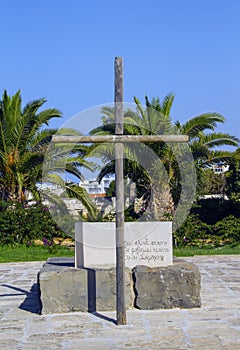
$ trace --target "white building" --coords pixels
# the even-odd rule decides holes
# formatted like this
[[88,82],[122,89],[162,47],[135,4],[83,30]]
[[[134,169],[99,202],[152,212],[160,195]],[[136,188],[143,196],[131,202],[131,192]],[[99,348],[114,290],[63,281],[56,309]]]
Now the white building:
[[212,167],[212,168],[214,172],[214,173],[219,174],[227,172],[229,169],[229,165],[221,164],[214,164]]
[[85,180],[80,182],[79,185],[80,186],[86,189],[87,192],[91,195],[97,195],[102,196],[106,194],[106,189],[109,188],[110,183],[114,180],[115,180],[115,177],[113,176],[105,176],[101,181],[100,183],[98,182],[96,178],[95,179]]

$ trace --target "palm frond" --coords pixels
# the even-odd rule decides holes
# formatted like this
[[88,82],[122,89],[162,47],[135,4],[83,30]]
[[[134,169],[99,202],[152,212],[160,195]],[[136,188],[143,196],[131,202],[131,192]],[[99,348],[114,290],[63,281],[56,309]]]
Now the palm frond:
[[219,133],[214,133],[202,135],[200,139],[200,141],[204,144],[209,148],[212,148],[216,146],[223,146],[225,145],[238,146],[239,142],[239,139],[236,137],[226,133],[217,132]]
[[35,134],[32,138],[29,139],[28,146],[29,151],[43,151],[46,145],[47,146],[50,142],[51,140],[53,135],[56,133],[56,129],[44,129]]
[[167,95],[164,99],[162,103],[162,106],[161,110],[162,114],[168,117],[169,119],[170,117],[170,113],[175,97],[176,96],[172,93],[171,93]]
[[89,196],[85,188],[78,186],[74,184],[67,184],[66,187],[66,191],[69,198],[77,198],[83,205],[86,208],[91,219],[93,220],[97,218],[98,213],[97,209],[95,205]]
[[139,113],[139,117],[143,120],[145,120],[146,116],[146,113],[142,107],[139,99],[138,98],[134,96],[134,101],[136,105],[137,112]]
[[99,173],[97,177],[97,181],[100,183],[103,178],[104,177],[108,175],[111,175],[115,173],[115,160],[112,160],[110,161],[102,167],[100,172]]
[[56,173],[47,173],[45,177],[44,178],[44,182],[47,183],[51,183],[51,184],[59,186],[62,190],[64,190],[66,185],[66,183],[64,179],[59,175],[55,172]]
[[217,122],[223,123],[224,122],[224,118],[221,114],[217,113],[206,113],[194,117],[192,118],[182,125],[180,130],[182,134],[185,134],[190,136],[191,137],[195,137],[199,135],[199,133],[207,129],[214,130],[215,127]]
[[22,111],[22,115],[29,115],[34,116],[39,109],[40,108],[44,105],[43,104],[47,102],[47,100],[43,98],[39,98],[41,99],[36,99],[32,101],[29,101],[24,107]]
[[36,115],[36,126],[39,127],[40,127],[44,124],[48,125],[49,120],[53,118],[58,118],[62,117],[62,113],[57,109],[53,108],[50,109],[50,108],[43,111]]
[[80,180],[84,180],[84,178],[82,174],[79,169],[79,163],[77,162],[70,162],[66,164],[66,168],[65,169],[67,173],[72,175],[76,177]]
[[226,163],[230,162],[233,158],[233,153],[228,151],[224,151],[216,150],[214,151],[210,151],[208,154],[208,158],[204,163],[205,165],[209,165],[209,164],[225,162]]
[[103,114],[103,117],[107,119],[103,119],[106,120],[104,121],[111,124],[114,123],[114,115],[115,111],[114,107],[112,107],[106,106],[101,109],[101,114]]

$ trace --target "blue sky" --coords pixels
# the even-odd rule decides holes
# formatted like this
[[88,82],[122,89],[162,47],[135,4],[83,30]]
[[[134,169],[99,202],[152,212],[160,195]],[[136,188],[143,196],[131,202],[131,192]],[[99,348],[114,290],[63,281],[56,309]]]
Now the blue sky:
[[128,0],[116,1],[104,0],[100,1],[64,0],[1,0],[1,18],[0,93],[5,89],[13,95],[20,87],[24,103],[39,97],[45,97],[48,101],[45,107],[57,107],[63,112],[63,119],[51,123],[51,127],[60,127],[62,123],[72,116],[95,105],[113,102],[113,66],[115,56],[123,56],[124,64],[124,91],[125,101],[132,102],[135,95],[143,102],[145,94],[162,98],[171,91],[176,95],[172,114],[173,120],[185,121],[195,115],[208,111],[218,111],[226,117],[226,124],[218,128],[240,137],[239,119],[240,75],[240,0],[174,0],[170,1],[154,0]]

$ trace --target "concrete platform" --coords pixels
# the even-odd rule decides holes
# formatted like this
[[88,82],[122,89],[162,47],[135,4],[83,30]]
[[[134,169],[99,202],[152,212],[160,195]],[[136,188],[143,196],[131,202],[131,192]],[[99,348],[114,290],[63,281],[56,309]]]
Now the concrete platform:
[[91,314],[78,312],[63,314],[39,315],[40,306],[37,302],[37,291],[36,287],[37,273],[44,262],[18,263],[0,264],[0,349],[13,350],[30,350],[59,349],[63,350],[84,349],[149,349],[161,349],[176,350],[193,349],[240,350],[240,255],[231,256],[200,256],[184,259],[197,265],[201,273],[202,282],[201,297],[203,306],[199,309],[180,309],[145,311],[139,310],[129,310],[127,314],[128,326],[115,326],[115,312],[108,312]]

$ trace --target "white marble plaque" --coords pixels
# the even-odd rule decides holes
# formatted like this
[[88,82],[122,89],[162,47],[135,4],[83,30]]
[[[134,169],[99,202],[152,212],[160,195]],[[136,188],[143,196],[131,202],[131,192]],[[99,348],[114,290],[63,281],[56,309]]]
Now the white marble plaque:
[[[125,222],[125,262],[126,266],[131,268],[137,265],[146,265],[150,267],[173,265],[172,246],[172,222]],[[80,222],[76,224],[75,237],[75,267],[93,267],[107,265],[115,265],[116,260],[115,231],[115,222]]]

